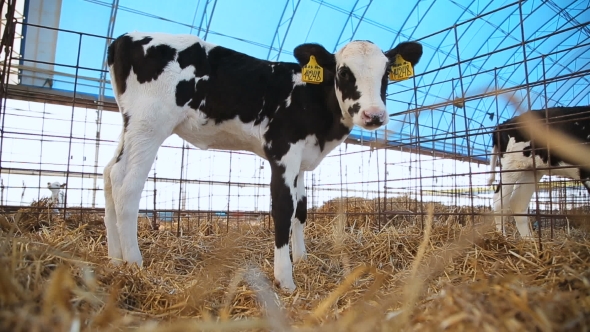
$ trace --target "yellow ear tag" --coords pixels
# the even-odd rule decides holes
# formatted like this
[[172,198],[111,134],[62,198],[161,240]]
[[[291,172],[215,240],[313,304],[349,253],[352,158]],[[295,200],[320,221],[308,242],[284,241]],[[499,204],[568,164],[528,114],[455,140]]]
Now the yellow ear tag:
[[393,81],[400,81],[405,80],[413,76],[414,72],[413,68],[410,62],[406,61],[400,54],[397,54],[395,58],[394,62],[391,66],[391,70],[389,75],[389,79]]
[[307,83],[318,84],[323,82],[323,69],[316,61],[315,56],[311,55],[309,61],[306,65],[302,67],[302,81]]

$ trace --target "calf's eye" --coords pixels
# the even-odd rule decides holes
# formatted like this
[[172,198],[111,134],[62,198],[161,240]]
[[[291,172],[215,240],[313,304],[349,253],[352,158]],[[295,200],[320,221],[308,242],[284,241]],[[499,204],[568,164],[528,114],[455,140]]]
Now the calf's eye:
[[348,80],[349,76],[349,71],[347,70],[341,70],[340,69],[339,74],[340,79],[344,80]]

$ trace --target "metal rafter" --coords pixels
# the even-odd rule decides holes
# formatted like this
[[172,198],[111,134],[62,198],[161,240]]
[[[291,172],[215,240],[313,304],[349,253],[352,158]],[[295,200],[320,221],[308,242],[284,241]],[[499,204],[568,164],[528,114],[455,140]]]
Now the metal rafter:
[[[511,14],[507,15],[503,22],[498,26],[496,26],[497,30],[500,30],[500,28],[510,17],[512,15],[518,10],[518,7],[514,9],[514,10]],[[506,33],[504,38],[503,41],[507,39],[508,37],[512,37],[512,33],[518,26],[511,31]],[[476,66],[471,63],[467,66],[470,67],[475,67],[476,70],[481,70],[483,66]],[[502,7],[502,9],[519,4],[519,2],[515,2],[506,6]],[[476,21],[472,19],[468,24],[467,28],[464,30],[467,31],[471,25]],[[430,85],[425,94],[430,95],[430,92],[431,88],[435,85]],[[468,123],[468,127],[464,129],[469,129],[472,122],[471,118]],[[449,56],[453,56],[449,53],[445,54],[447,55],[443,61],[447,61],[446,60]],[[440,121],[442,121],[442,117],[439,121],[438,127],[440,130]],[[436,72],[434,80],[438,76],[438,72]],[[482,49],[484,45],[483,43],[482,45],[478,51]],[[442,46],[442,43],[446,39],[446,35],[445,37],[441,43]],[[479,16],[483,16],[487,14],[485,13],[481,15]],[[516,82],[509,81],[512,83],[517,84]],[[447,36],[449,32],[450,33],[451,28],[447,33]],[[459,39],[460,40],[462,36],[463,38],[463,33]],[[473,2],[468,6],[470,6],[475,2]],[[487,21],[485,22],[487,22],[492,25],[493,24]],[[514,36],[515,40],[520,41],[518,40]],[[456,88],[454,85],[453,90]],[[467,12],[466,10],[463,12]],[[507,62],[505,65],[508,64]],[[457,83],[454,84],[458,84],[458,81]]]
[[[397,31],[396,35],[393,39],[389,49],[393,48],[396,42],[396,41],[402,33],[400,32],[404,30],[404,29],[409,20],[413,13],[417,10],[420,3],[420,1],[416,1],[415,5],[414,6],[410,12],[406,17],[400,28]],[[415,32],[416,27],[420,25],[421,21],[426,15],[424,15],[419,21],[417,25],[415,26],[414,30]],[[433,5],[434,5],[434,1],[432,1],[429,7],[428,12]]]
[[[547,6],[553,10],[558,15],[565,19],[565,20],[569,22],[569,21],[573,22],[577,25],[581,23],[574,18],[576,17],[572,17],[567,10],[565,10],[557,5],[554,1],[550,0],[546,0]],[[587,36],[590,36],[590,27],[584,27],[583,30]]]
[[[373,0],[369,0],[366,4],[359,6],[359,0],[357,0],[353,7],[350,11],[337,40],[333,49],[334,54],[341,44],[347,42],[352,41],[360,25],[363,21],[368,10]],[[349,23],[352,24],[352,20],[356,15],[353,14],[358,10],[362,9],[364,8],[362,15],[358,19],[357,24],[355,25],[349,38],[347,38],[342,41],[342,37]]]
[[[509,76],[505,77],[500,77],[504,82],[504,84],[498,88],[504,88],[507,83],[518,84],[518,83],[511,80],[511,79],[517,71],[517,68],[521,66],[517,64],[515,69]],[[526,46],[528,46],[530,51],[535,51],[548,40],[546,38],[534,48],[531,48],[528,43]],[[503,67],[508,66],[511,59],[518,54],[518,47],[517,49],[512,55],[506,62]],[[487,138],[489,139],[483,143],[485,147],[489,149],[490,143],[491,138]],[[563,30],[562,29],[571,22],[567,22],[557,28],[557,31]],[[505,114],[506,109],[499,114],[498,123],[503,117],[501,116]],[[554,66],[559,65],[556,61],[546,70],[551,70]],[[482,101],[480,99],[474,108],[479,109]],[[527,15],[527,18],[540,8],[540,6]],[[532,66],[532,71],[536,70],[541,64],[540,63],[533,67]],[[515,26],[513,30],[510,33],[510,34],[519,27],[520,26]],[[506,117],[507,118],[514,116],[514,112]],[[492,84],[491,82],[486,89],[491,88]],[[545,25],[553,23],[554,22],[547,22]],[[557,102],[557,101],[552,98],[548,99]],[[584,79],[585,78],[580,78],[577,80]],[[564,10],[568,8],[569,7],[565,7]],[[576,16],[578,16],[582,13],[580,13]],[[487,62],[487,58],[484,63]],[[526,18],[523,20],[526,21]],[[528,75],[528,73],[525,74]]]
[[[125,6],[119,5],[118,7],[118,11],[123,11],[155,19],[190,28],[197,29],[201,32],[203,30],[202,25],[200,28],[194,25],[186,23],[179,22],[174,20],[152,14]],[[214,31],[210,29],[207,31],[211,34],[231,39],[236,40],[249,44],[268,49],[269,46],[261,43],[250,40],[229,35]],[[111,8],[111,3],[99,0],[82,0],[84,1]],[[208,0],[207,4],[208,3],[214,0]]]
[[[300,3],[300,0],[295,1],[293,0],[287,0],[284,7],[276,28],[273,37],[271,44],[268,49],[267,60],[273,60],[278,61],[279,59],[286,41],[287,36]],[[278,50],[275,46],[275,42],[279,43]],[[284,29],[282,33],[282,39],[281,36],[281,30]],[[275,52],[273,56],[273,51]]]
[[[397,30],[396,35],[393,39],[389,49],[392,49],[400,35],[402,35],[401,31],[403,31],[410,18],[414,12],[418,10],[419,2],[416,3],[402,24],[402,26]],[[417,28],[421,23],[424,18],[433,6],[435,1],[432,1],[426,11],[426,12],[419,20],[411,34],[406,38],[411,39]],[[401,125],[402,131],[405,124],[411,125],[406,119],[407,115],[405,115]],[[415,96],[411,97],[414,98]],[[411,128],[410,131],[411,134]]]
[[197,17],[199,11],[199,7],[201,2],[200,0],[197,3],[196,7],[195,5],[195,11],[193,17],[193,18],[189,32],[189,34],[192,34],[193,28],[194,30],[195,21]]
[[[202,35],[201,39],[206,40],[209,33],[212,20],[215,10],[217,2],[217,0],[208,0],[205,4],[202,15],[200,23],[198,29],[198,35],[201,36],[201,32],[206,32]],[[207,13],[208,6],[212,1],[213,3],[213,7],[210,12],[208,16]],[[203,30],[203,24],[206,20],[207,25],[205,30]]]
[[[468,127],[470,127],[465,129],[469,129],[471,127],[471,123],[474,121],[470,121]],[[429,87],[428,91],[430,91],[430,89],[431,89],[433,85],[429,86]],[[482,47],[480,47],[480,51],[485,45],[486,44],[482,45]],[[481,127],[482,123],[481,122],[477,122]],[[504,22],[502,24],[510,17],[509,15],[505,21],[504,19]],[[513,3],[512,5],[519,4],[517,3]],[[447,54],[447,59],[448,57],[451,54]],[[430,95],[429,92],[426,93],[429,95]],[[439,128],[440,126],[440,121],[439,123]],[[510,35],[510,33],[506,34],[509,35]],[[478,69],[477,67],[476,65],[476,69]],[[479,54],[479,49],[478,52]],[[439,119],[440,120],[443,118]],[[579,79],[581,79],[580,77]],[[473,120],[475,120],[474,118]],[[444,42],[444,39],[443,40]],[[516,52],[515,53],[516,55]],[[446,58],[445,59],[446,61]],[[432,59],[431,60],[432,62]]]
[[[525,20],[521,20],[512,30],[505,34],[503,41],[508,38],[512,38],[521,43],[523,42],[521,37],[520,39],[513,36],[512,33],[517,30],[521,30],[521,27],[524,21]],[[515,47],[516,50],[512,56],[508,58],[504,66],[507,66],[509,61],[517,54],[520,48],[521,51],[527,49],[527,44],[522,44],[522,47]],[[506,18],[503,23],[511,17],[516,11],[520,12],[521,8],[521,0],[516,3],[518,5],[511,14],[506,16]],[[473,121],[470,117],[470,119],[466,119],[466,125],[465,130],[468,131]],[[462,82],[462,71],[459,71],[459,77],[458,82]],[[480,99],[475,109],[478,109],[479,105],[483,100]],[[501,25],[496,26],[496,31],[501,30]],[[518,84],[515,82],[513,82],[508,79],[504,82],[510,82],[514,84]],[[464,92],[462,92],[461,98],[465,98]],[[463,91],[467,91],[471,85],[470,83],[467,88]],[[465,34],[468,29],[467,27],[461,37]],[[533,10],[533,12],[539,9],[541,7],[538,7]],[[453,86],[453,91],[455,90],[456,86]],[[483,65],[478,67],[482,69]],[[463,139],[465,142],[467,136]],[[457,49],[460,46],[456,45]],[[484,63],[489,59],[489,56]],[[479,49],[483,48],[483,42],[481,48]],[[513,76],[510,74],[509,78]],[[497,44],[501,46],[501,43]],[[499,49],[497,47],[495,51]],[[488,89],[491,84],[488,85]],[[474,20],[473,22],[469,25],[473,24]],[[484,146],[486,146],[484,141]],[[528,87],[528,83],[526,86]],[[515,70],[513,73],[514,74]],[[472,82],[473,84],[473,79]],[[460,83],[455,83],[458,84]]]
[[[312,0],[310,1],[317,3],[321,8],[321,6],[329,8],[335,10],[344,14],[348,15],[350,11],[329,3],[325,2],[322,0]],[[377,27],[385,31],[392,33],[396,33],[398,31],[386,25],[382,24],[370,19],[364,18],[364,23]],[[360,16],[355,14],[351,14],[353,18],[360,19]]]
[[[528,51],[535,52],[542,45],[548,40],[544,38],[536,47],[532,47],[528,42],[526,45]],[[510,78],[515,74],[516,70],[507,77],[499,77],[507,83],[518,84],[520,83],[510,80]],[[515,47],[515,51],[509,59],[504,63],[504,67],[510,64],[510,59],[517,55],[520,49]],[[513,28],[502,40],[499,44],[506,40],[508,36],[510,36],[516,29],[520,27],[519,25]],[[527,16],[524,20],[525,20],[537,10],[541,8],[541,6],[537,7],[530,13]],[[560,26],[557,30],[558,32],[562,30],[569,22],[567,22]],[[541,28],[549,24],[553,24],[552,20],[544,24]],[[488,62],[489,58],[486,58],[483,63],[482,66]],[[478,50],[476,54],[483,48],[483,44]],[[533,70],[537,69],[539,65],[533,67],[532,66]],[[471,86],[471,82],[467,89],[468,90]],[[489,89],[491,87],[491,83],[488,86]],[[475,107],[478,108],[479,104]],[[548,69],[550,69],[554,66],[552,66]],[[568,8],[567,6],[564,10]]]
[[[439,51],[445,41],[449,35],[454,29],[447,29],[445,34],[438,46],[434,48],[440,53],[445,54],[445,58],[443,60],[443,64],[449,57],[453,57],[452,52],[445,52]],[[425,68],[429,68],[432,62],[434,61],[435,57],[431,57],[427,64]],[[401,130],[404,130],[404,125],[408,122],[404,119],[410,114],[405,114]],[[429,96],[430,90],[434,85],[430,85],[427,90],[424,94]],[[467,12],[463,11],[457,19],[457,23]],[[433,81],[437,78],[440,72],[436,72],[434,76]],[[421,83],[422,78],[419,78],[416,83],[417,84]],[[395,43],[395,38],[392,43],[391,48]],[[472,4],[477,0],[473,0],[470,5]],[[490,4],[483,9],[485,10]],[[420,104],[420,106],[424,106],[424,104]],[[410,135],[412,131],[410,127]],[[472,24],[473,20],[469,23]]]
[[[502,41],[506,40],[508,37],[512,36],[512,32],[514,32],[524,22],[536,11],[542,7],[540,6],[534,8],[522,21],[519,25],[515,26],[511,31],[507,33]],[[502,88],[508,83],[519,84],[511,80],[512,76],[516,73],[516,69],[507,77],[499,77],[504,81],[504,85],[500,88]],[[528,42],[525,46],[527,50],[534,52],[544,43],[545,43],[547,39],[543,39],[536,47],[532,47]],[[467,130],[472,127],[471,124],[473,123],[482,125],[482,123],[476,121],[478,120],[473,117],[469,119],[468,126]],[[491,138],[486,139],[488,140],[482,143],[484,147],[489,148]],[[520,48],[515,48],[515,51],[511,57],[507,57],[510,59],[517,55]],[[480,109],[480,104],[484,101],[480,99],[474,109]],[[556,30],[559,31],[568,24],[571,22],[568,21]],[[531,68],[533,72],[535,70],[541,65],[539,64]],[[510,60],[507,60],[503,67],[505,67],[509,65]],[[505,110],[500,114],[498,121],[502,118]],[[554,63],[549,69],[553,68],[558,63]],[[466,90],[467,91],[471,85],[475,81],[472,81]],[[485,44],[482,45],[476,54],[482,49]],[[554,23],[551,21],[544,24],[546,25]],[[502,24],[511,16],[509,14]],[[584,77],[581,77],[576,80],[577,81],[584,79]],[[490,88],[492,83],[489,84],[488,89]],[[485,60],[484,65],[488,60],[489,58]],[[553,99],[554,93],[550,99]],[[564,10],[565,10],[569,7],[565,7]],[[580,13],[575,16],[578,16],[582,13]],[[518,68],[520,65],[515,66]],[[541,96],[537,96],[538,99]],[[574,3],[569,5],[573,5]]]

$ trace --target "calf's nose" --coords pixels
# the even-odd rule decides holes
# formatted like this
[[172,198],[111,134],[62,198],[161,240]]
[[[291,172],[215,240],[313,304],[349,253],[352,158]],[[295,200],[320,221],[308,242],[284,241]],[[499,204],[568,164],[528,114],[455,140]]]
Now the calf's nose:
[[386,110],[380,107],[376,106],[372,106],[368,108],[367,108],[362,111],[361,110],[361,115],[363,122],[367,125],[380,125],[385,121],[386,115]]

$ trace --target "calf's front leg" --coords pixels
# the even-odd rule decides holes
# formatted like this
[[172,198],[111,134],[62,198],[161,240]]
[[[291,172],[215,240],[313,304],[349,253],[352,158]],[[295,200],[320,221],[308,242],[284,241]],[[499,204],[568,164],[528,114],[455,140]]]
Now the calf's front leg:
[[289,169],[295,168],[292,164],[288,163],[283,164],[279,162],[270,161],[272,174],[271,181],[272,215],[275,228],[274,276],[276,284],[284,290],[288,292],[293,292],[296,288],[293,278],[292,271],[292,264],[289,253],[289,244],[291,221],[294,217],[296,204],[296,197],[295,180],[298,173],[298,169]]

